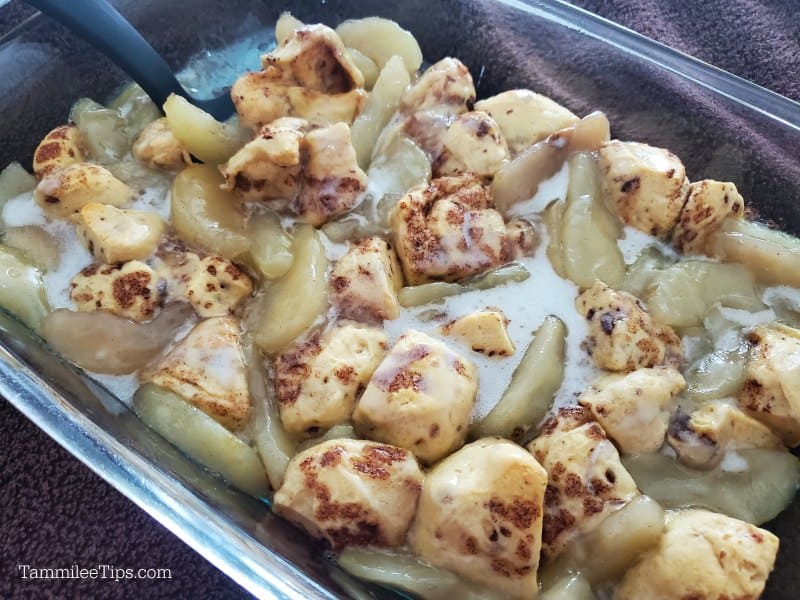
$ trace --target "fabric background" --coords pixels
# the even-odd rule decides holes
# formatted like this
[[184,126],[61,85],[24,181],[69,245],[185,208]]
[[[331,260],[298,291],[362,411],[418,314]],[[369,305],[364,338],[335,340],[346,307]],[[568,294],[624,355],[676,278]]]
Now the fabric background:
[[[0,598],[36,598],[92,597],[105,598],[178,597],[239,598],[248,596],[243,590],[150,517],[100,479],[2,400],[0,404],[0,538],[3,550],[0,562]],[[575,0],[575,4],[615,21],[666,44],[796,100],[800,100],[800,3],[796,0],[589,0]],[[127,580],[113,583],[88,580],[26,581],[18,577],[16,564],[55,566],[108,564],[120,567],[154,567],[171,569],[171,580]],[[0,33],[30,11],[14,1],[0,12]]]

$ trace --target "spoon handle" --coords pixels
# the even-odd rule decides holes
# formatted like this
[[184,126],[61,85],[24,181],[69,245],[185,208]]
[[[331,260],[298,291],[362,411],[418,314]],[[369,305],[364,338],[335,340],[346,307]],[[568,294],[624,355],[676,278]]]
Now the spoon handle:
[[187,97],[186,92],[174,76],[169,66],[144,38],[105,0],[82,0],[75,2],[60,0],[26,0],[30,5],[59,22],[73,32],[78,34],[107,56],[143,88],[159,109],[171,92]]

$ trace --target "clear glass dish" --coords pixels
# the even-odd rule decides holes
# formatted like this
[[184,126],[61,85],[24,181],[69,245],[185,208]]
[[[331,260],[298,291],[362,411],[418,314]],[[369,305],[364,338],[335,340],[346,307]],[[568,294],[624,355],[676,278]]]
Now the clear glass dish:
[[[225,47],[245,34],[270,26],[285,8],[303,20],[335,24],[344,18],[379,15],[397,20],[417,36],[428,61],[448,55],[459,56],[471,69],[481,98],[511,87],[526,87],[547,94],[579,114],[602,109],[610,119],[614,136],[669,148],[684,160],[690,179],[710,178],[733,181],[760,217],[798,235],[800,232],[800,105],[557,0],[522,1],[405,0],[401,2],[326,0],[314,2],[248,2],[244,0],[128,0],[115,2],[176,69],[201,50]],[[330,577],[321,547],[271,514],[268,506],[237,492],[193,463],[145,426],[109,392],[54,356],[40,340],[5,314],[0,314],[0,393],[64,447],[249,591],[260,597],[298,598],[337,597],[343,594]],[[125,76],[82,42],[39,15],[0,38],[0,112],[3,116],[0,166],[16,159],[28,160],[43,134],[66,119],[72,100],[85,95],[104,100],[124,81]],[[800,579],[793,557],[800,553],[800,503],[796,503],[767,526],[781,537],[781,553],[764,596],[794,598]]]

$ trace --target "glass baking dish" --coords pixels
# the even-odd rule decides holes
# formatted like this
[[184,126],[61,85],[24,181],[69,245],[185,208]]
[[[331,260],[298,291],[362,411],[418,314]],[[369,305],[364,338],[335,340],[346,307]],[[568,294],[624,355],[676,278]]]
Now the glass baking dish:
[[[800,232],[800,105],[557,0],[517,1],[406,0],[392,4],[384,1],[250,2],[243,0],[128,0],[115,3],[177,70],[200,50],[222,48],[244,35],[271,25],[285,8],[306,22],[320,21],[333,25],[345,18],[378,15],[396,20],[417,35],[427,61],[453,54],[470,66],[481,98],[512,87],[527,87],[550,96],[580,114],[599,109],[608,114],[614,136],[667,147],[683,159],[691,179],[710,178],[733,181],[761,218],[798,235]],[[331,579],[322,548],[271,514],[268,506],[237,492],[189,460],[149,429],[104,388],[53,355],[41,341],[7,315],[0,313],[0,393],[65,448],[253,594],[262,597],[297,598],[338,597],[344,594]],[[41,136],[65,120],[72,101],[86,95],[103,101],[124,82],[124,75],[82,42],[41,16],[35,16],[0,39],[0,112],[3,116],[0,166],[18,158],[28,162]],[[800,571],[792,567],[800,549],[800,504],[796,503],[767,526],[781,537],[781,553],[764,597],[796,597]]]

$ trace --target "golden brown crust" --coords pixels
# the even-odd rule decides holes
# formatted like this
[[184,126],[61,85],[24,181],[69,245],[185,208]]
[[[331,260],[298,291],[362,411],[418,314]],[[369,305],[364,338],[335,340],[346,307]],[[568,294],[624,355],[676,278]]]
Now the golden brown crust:
[[363,76],[349,58],[341,41],[334,31],[323,25],[309,25],[294,31],[291,37],[272,52],[262,57],[263,71],[246,73],[231,86],[231,96],[242,123],[256,130],[281,117],[294,116],[303,118],[314,124],[325,125],[342,121],[351,124],[366,100],[366,93],[363,89]]
[[99,165],[80,162],[68,165],[64,167],[47,171],[37,186],[33,196],[47,214],[59,218],[66,218],[78,212],[86,205],[93,202],[119,207],[132,200],[135,195],[135,191],[118,179],[107,169]]
[[593,418],[589,410],[579,406],[563,407],[547,420],[540,435],[527,447],[548,472],[548,484],[545,496],[542,541],[542,554],[551,561],[577,536],[593,529],[608,515],[617,510],[639,493],[635,483],[620,461],[617,451],[607,438],[602,428]]
[[33,172],[39,178],[75,163],[83,162],[87,158],[81,133],[75,125],[63,125],[53,129],[44,137],[34,153],[33,160]]
[[217,317],[230,315],[251,293],[253,289],[253,283],[249,276],[233,263],[219,256],[209,256],[199,260],[191,274],[187,278],[184,290],[185,298],[194,308],[196,313],[202,317]]
[[432,564],[455,572],[472,580],[492,585],[509,597],[530,598],[536,594],[536,574],[540,553],[543,506],[547,475],[532,456],[511,442],[497,438],[485,438],[466,446],[439,463],[429,472],[424,483],[416,518],[409,536],[415,551]]
[[301,526],[313,535],[324,539],[337,551],[349,546],[396,546],[402,543],[414,513],[422,484],[423,476],[413,457],[408,451],[392,446],[359,440],[338,439],[322,443],[307,450],[294,457],[288,466],[283,484],[275,495],[275,511]]
[[510,156],[505,140],[496,122],[488,114],[478,111],[471,111],[457,116],[449,126],[441,140],[442,148],[440,153],[435,157],[432,166],[434,176],[450,175],[467,172],[471,172],[486,180],[490,179]]
[[274,359],[274,367],[276,389],[282,423],[287,431],[294,434],[311,435],[350,419],[357,400],[385,353],[387,346],[386,335],[381,329],[349,321],[340,321],[325,330],[317,329],[293,344]]
[[179,169],[191,163],[191,157],[187,149],[175,136],[170,128],[166,118],[162,117],[146,125],[139,134],[131,149],[132,155],[138,160],[154,168],[168,169],[172,170]]
[[159,291],[161,280],[149,266],[139,261],[130,261],[124,264],[102,265],[92,265],[84,269],[71,280],[71,298],[77,309],[83,311],[106,310],[120,316],[136,321],[145,321],[153,318],[163,299]]
[[411,330],[401,336],[375,371],[353,414],[353,419],[357,430],[366,437],[410,449],[422,462],[431,463],[445,456],[462,445],[466,437],[470,414],[476,397],[477,379],[476,368],[437,340],[417,331]]
[[733,183],[708,180],[690,183],[688,198],[682,209],[672,236],[672,243],[677,250],[685,254],[706,254],[709,239],[727,217],[742,218],[744,215],[744,201]]
[[300,183],[301,161],[300,145],[309,123],[302,119],[285,117],[276,120],[262,127],[257,135],[219,168],[226,181],[226,188],[234,191],[244,198],[257,200],[288,199],[294,198],[298,192]]
[[668,238],[677,220],[689,192],[689,184],[683,164],[676,156],[667,150],[640,143],[613,140],[603,143],[599,151],[599,163],[603,184],[604,195],[607,203],[625,223],[659,238]]
[[300,148],[303,165],[299,191],[290,204],[290,208],[302,222],[318,226],[333,217],[351,210],[361,198],[366,189],[367,177],[363,170],[358,166],[356,154],[352,145],[350,129],[344,122],[312,130],[306,134],[302,140]]
[[396,294],[402,285],[402,272],[393,248],[383,239],[374,236],[363,239],[352,245],[348,251],[336,264],[330,278],[332,303],[342,317],[373,323],[378,323],[385,319],[396,319],[401,312]]
[[772,328],[761,326],[751,332],[749,338],[752,348],[745,370],[745,382],[737,397],[738,405],[750,416],[764,423],[790,447],[794,447],[800,444],[800,377],[797,366],[800,362],[800,331],[784,326]]
[[[495,209],[489,189],[473,173],[464,173],[457,176],[441,177],[408,192],[393,208],[390,219],[395,245],[407,283],[414,285],[434,280],[454,281],[507,263],[516,253],[502,217]],[[519,234],[515,227],[511,234]]]
[[669,600],[673,598],[700,600],[722,599],[755,600],[760,597],[769,573],[772,569],[778,549],[778,539],[772,533],[731,517],[698,509],[672,512],[667,518],[666,529],[657,547],[648,553],[626,573],[617,590],[616,598],[620,600],[637,600],[645,598],[656,600]]
[[142,381],[149,381],[173,392],[206,413],[228,429],[236,431],[246,427],[250,417],[250,398],[240,341],[241,335],[238,322],[230,317],[216,317],[202,321],[162,359],[151,369],[142,374]]
[[628,374],[608,374],[594,381],[578,400],[580,404],[588,408],[623,454],[641,454],[657,452],[662,445],[667,430],[674,397],[686,387],[686,382],[680,372],[672,367],[657,367],[653,368],[640,368]]
[[658,365],[681,366],[682,354],[680,339],[669,326],[656,324],[634,296],[625,292],[613,290],[598,280],[592,288],[587,289],[576,300],[577,310],[589,321],[589,334],[584,342],[583,347],[598,367],[612,371],[627,372]]
[[276,380],[276,388],[278,403],[285,405],[292,405],[297,401],[304,382],[309,376],[311,372],[310,363],[318,356],[322,349],[320,342],[323,333],[319,329],[314,331],[304,339],[276,357],[274,363],[274,370],[277,375]]
[[434,64],[425,71],[413,85],[409,87],[401,100],[400,109],[408,114],[421,111],[436,114],[452,116],[471,110],[476,96],[472,78],[466,66],[455,58],[447,57]]

